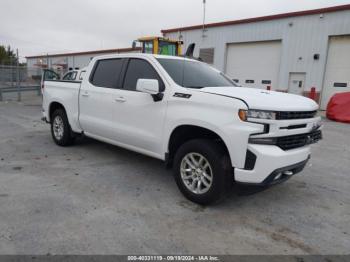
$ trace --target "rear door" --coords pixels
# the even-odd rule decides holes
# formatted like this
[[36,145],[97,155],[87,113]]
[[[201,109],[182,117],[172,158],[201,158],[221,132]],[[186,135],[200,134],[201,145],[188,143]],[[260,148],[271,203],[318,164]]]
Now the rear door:
[[123,82],[123,88],[119,90],[118,102],[115,109],[114,120],[119,126],[118,141],[124,144],[146,151],[155,156],[161,153],[163,127],[166,111],[166,99],[155,102],[150,94],[148,94],[136,91],[136,84],[138,79],[158,79],[161,91],[165,92],[165,85],[160,75],[150,61],[138,58],[129,58]]
[[80,109],[80,113],[79,120],[83,130],[87,133],[91,135],[114,140],[117,140],[118,128],[115,119],[116,107],[120,84],[122,70],[125,60],[121,58],[114,58],[112,59],[105,59],[96,61],[95,65],[92,71],[90,78],[82,85],[79,97]]

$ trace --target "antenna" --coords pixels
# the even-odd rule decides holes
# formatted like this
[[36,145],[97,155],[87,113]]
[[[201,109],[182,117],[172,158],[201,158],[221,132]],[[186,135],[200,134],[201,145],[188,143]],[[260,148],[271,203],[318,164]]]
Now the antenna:
[[202,33],[202,37],[205,37],[205,30],[206,32],[205,27],[206,9],[206,0],[203,0],[203,22]]

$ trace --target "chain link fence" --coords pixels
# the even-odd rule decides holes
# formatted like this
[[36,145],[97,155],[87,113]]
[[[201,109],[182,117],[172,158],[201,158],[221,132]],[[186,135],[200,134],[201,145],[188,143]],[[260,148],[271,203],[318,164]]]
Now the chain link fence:
[[29,91],[35,92],[36,91],[39,96],[40,94],[40,86],[41,78],[43,71],[42,69],[34,67],[18,66],[0,65],[0,101],[2,101],[5,95],[12,93],[17,93],[17,100],[21,102],[21,93]]

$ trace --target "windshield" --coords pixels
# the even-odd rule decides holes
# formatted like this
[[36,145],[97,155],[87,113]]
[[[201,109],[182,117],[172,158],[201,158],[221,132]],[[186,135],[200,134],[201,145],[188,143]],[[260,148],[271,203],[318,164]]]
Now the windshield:
[[206,64],[201,62],[188,60],[160,58],[157,58],[159,62],[175,82],[179,85],[183,87],[192,88],[215,87],[222,86],[237,86],[236,84],[223,74]]

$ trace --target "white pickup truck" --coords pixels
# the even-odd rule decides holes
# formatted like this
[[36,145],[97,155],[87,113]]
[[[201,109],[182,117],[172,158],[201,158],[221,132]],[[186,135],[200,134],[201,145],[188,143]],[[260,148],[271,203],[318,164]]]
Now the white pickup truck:
[[310,145],[322,138],[320,118],[316,116],[318,106],[313,100],[300,96],[271,91],[239,87],[221,72],[204,63],[186,58],[144,54],[124,54],[95,57],[90,63],[82,81],[65,81],[53,80],[43,82],[43,119],[51,124],[51,131],[54,142],[61,146],[71,145],[75,137],[82,134],[86,136],[163,160],[174,169],[175,180],[182,193],[190,200],[200,204],[210,204],[223,198],[235,182],[265,186],[283,182],[303,169],[310,157]]

